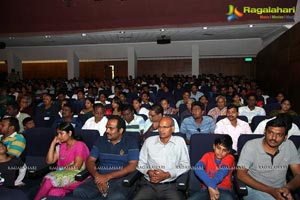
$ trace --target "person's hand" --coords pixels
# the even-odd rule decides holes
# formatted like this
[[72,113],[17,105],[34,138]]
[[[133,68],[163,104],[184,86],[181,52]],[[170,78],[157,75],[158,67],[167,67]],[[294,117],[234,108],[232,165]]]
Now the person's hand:
[[110,179],[109,175],[107,174],[99,174],[99,173],[95,175],[94,180],[95,184],[98,184],[96,185],[104,183],[107,184],[107,183]]
[[51,144],[55,146],[55,145],[59,143],[60,145],[61,142],[58,137],[59,136],[55,136],[54,139],[53,139]]
[[281,188],[273,188],[270,193],[276,200],[287,200],[285,199],[291,200],[293,199],[290,192],[287,188],[283,187]]
[[219,192],[218,188],[215,189],[211,187],[208,187],[208,191],[210,196],[210,200],[218,200],[220,196],[220,192]]
[[[169,173],[164,171],[160,169],[156,169],[158,170],[153,170],[154,172],[150,177],[150,182],[154,183],[158,183],[168,178],[170,178],[170,174]],[[150,173],[152,173],[151,171]]]
[[97,185],[98,189],[101,194],[107,194],[108,190],[108,184],[106,183],[98,183]]

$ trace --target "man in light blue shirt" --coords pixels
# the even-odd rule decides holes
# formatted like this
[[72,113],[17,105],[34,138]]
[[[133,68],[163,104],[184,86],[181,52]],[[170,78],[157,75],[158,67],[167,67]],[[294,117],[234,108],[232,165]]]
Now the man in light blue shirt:
[[203,116],[204,112],[204,106],[205,105],[200,102],[196,101],[192,103],[192,107],[191,112],[192,112],[192,116],[185,118],[181,124],[181,127],[180,132],[186,134],[186,143],[189,144],[190,142],[191,135],[195,134],[204,133],[209,134],[214,132],[216,126],[212,118],[208,116]]

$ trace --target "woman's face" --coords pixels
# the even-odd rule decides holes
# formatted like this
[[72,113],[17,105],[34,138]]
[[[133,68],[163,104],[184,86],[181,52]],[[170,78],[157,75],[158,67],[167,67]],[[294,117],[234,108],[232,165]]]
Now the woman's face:
[[236,94],[233,98],[233,102],[239,103],[240,101],[240,97],[237,95]]
[[169,105],[167,101],[166,100],[162,100],[161,103],[161,105],[165,111],[166,110],[169,108]]
[[112,108],[116,109],[117,108],[119,107],[119,104],[116,103],[115,100],[112,100]]
[[61,143],[67,142],[71,137],[72,133],[71,131],[68,132],[60,130],[57,130],[57,134],[58,138],[59,139]]
[[291,107],[290,101],[289,100],[285,100],[281,105],[281,109],[284,111],[288,111]]
[[85,106],[88,110],[89,109],[93,107],[93,104],[88,100],[86,100],[85,102]]
[[133,100],[133,106],[135,110],[140,109],[140,105],[139,101],[135,100]]

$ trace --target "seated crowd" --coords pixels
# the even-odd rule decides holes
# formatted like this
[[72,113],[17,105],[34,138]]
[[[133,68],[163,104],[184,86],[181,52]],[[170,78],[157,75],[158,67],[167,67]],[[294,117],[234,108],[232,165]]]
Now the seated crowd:
[[[244,199],[292,199],[291,193],[300,188],[300,161],[298,152],[293,142],[287,139],[292,136],[300,135],[296,112],[291,109],[291,101],[281,91],[274,97],[264,94],[254,81],[247,80],[243,77],[202,76],[196,77],[177,76],[170,78],[163,75],[159,77],[139,77],[135,79],[119,79],[100,81],[68,80],[43,81],[39,80],[8,83],[8,87],[0,87],[0,111],[1,117],[0,134],[0,194],[6,192],[5,188],[21,189],[26,182],[26,160],[22,154],[26,154],[26,140],[23,135],[29,130],[39,126],[55,130],[56,135],[50,145],[45,159],[47,164],[56,165],[55,170],[45,175],[34,199],[41,199],[46,196],[67,196],[82,199],[182,199],[236,199],[231,180],[237,163],[236,176],[247,185],[248,194]],[[221,134],[213,143],[213,151],[200,156],[197,164],[191,167],[189,154],[191,141],[196,134]],[[202,181],[198,192],[182,192],[176,188],[176,179],[191,170]],[[98,130],[100,139],[95,140],[91,149],[75,135],[81,130]],[[136,192],[134,187],[121,187],[123,177],[137,170],[142,174],[139,183],[140,187]],[[238,148],[238,141],[241,134],[261,134],[265,137],[252,140],[245,144],[241,152]],[[75,181],[75,175],[87,169],[91,176],[82,181]],[[293,175],[291,182],[286,182],[288,167]],[[258,116],[263,118],[256,124]]]

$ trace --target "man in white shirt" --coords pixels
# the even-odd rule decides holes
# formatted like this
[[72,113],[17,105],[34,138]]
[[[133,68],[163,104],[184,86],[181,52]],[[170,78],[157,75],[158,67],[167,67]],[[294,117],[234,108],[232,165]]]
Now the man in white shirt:
[[135,114],[134,113],[134,109],[132,105],[130,104],[126,104],[122,109],[122,116],[126,124],[126,132],[137,132],[142,133],[144,129],[144,126],[145,122],[143,118],[144,117],[139,116]]
[[237,150],[237,145],[238,139],[241,134],[252,134],[252,132],[248,123],[237,118],[238,114],[238,107],[232,104],[227,107],[227,111],[226,115],[227,117],[217,122],[215,132],[217,134],[226,134],[230,135],[233,141],[233,145],[232,147],[236,152]]
[[159,123],[159,136],[153,136],[148,138],[143,145],[141,150],[137,169],[144,174],[142,186],[134,198],[134,200],[147,199],[171,199],[178,200],[183,199],[183,194],[177,190],[175,180],[182,174],[186,172],[190,169],[190,161],[187,147],[183,138],[176,136],[172,136],[175,129],[173,119],[169,117],[163,117]]
[[[294,123],[292,122],[293,120],[291,116],[287,114],[283,113],[281,115],[280,113],[277,117],[282,117],[289,121],[292,125],[288,131],[288,138],[293,135],[300,135],[300,131],[298,126]],[[258,125],[253,133],[256,134],[264,134],[264,132],[267,122],[271,120],[276,118],[276,117],[272,117],[274,118],[266,119],[264,120],[259,123],[259,125]]]
[[92,117],[87,120],[82,128],[83,129],[94,130],[98,130],[101,137],[102,136],[103,136],[106,130],[106,125],[108,120],[106,116],[104,116],[105,110],[104,106],[102,104],[98,103],[99,104],[94,104],[93,108],[94,112],[94,117]]
[[256,104],[257,98],[255,94],[249,94],[247,98],[247,106],[243,106],[239,108],[239,115],[243,115],[247,117],[248,118],[248,122],[251,123],[253,117],[256,116],[265,116],[266,114],[265,110],[263,108],[259,107],[256,106]]

